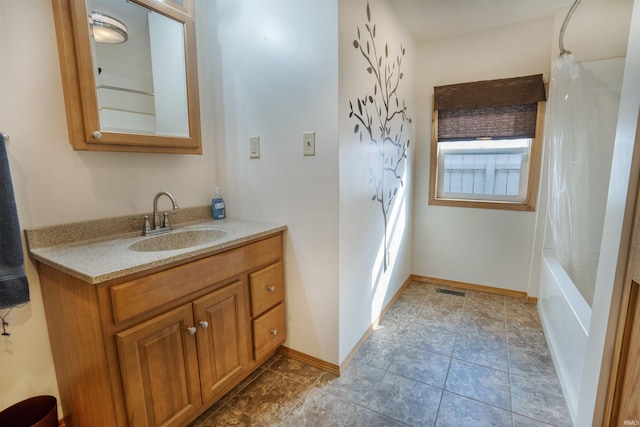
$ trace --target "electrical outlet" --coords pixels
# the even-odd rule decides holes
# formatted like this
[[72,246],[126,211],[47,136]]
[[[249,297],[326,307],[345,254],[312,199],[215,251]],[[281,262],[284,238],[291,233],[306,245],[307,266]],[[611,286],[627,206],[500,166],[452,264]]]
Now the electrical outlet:
[[315,132],[304,132],[303,135],[303,155],[306,156],[315,156]]
[[258,136],[254,136],[249,138],[249,157],[252,158],[260,158],[260,137]]

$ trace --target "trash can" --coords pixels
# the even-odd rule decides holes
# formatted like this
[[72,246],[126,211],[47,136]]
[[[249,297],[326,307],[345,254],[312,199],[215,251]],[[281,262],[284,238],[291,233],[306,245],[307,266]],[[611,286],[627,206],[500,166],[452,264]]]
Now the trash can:
[[57,401],[55,397],[43,395],[30,398],[15,404],[0,412],[0,427],[58,427]]

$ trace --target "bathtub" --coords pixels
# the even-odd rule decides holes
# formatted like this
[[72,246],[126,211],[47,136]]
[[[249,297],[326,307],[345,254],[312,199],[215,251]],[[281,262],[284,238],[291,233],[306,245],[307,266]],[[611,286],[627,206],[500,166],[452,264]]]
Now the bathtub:
[[583,368],[585,359],[591,311],[590,307],[556,258],[553,249],[543,249],[541,272],[540,291],[538,299],[538,309],[547,341],[572,420],[575,422]]

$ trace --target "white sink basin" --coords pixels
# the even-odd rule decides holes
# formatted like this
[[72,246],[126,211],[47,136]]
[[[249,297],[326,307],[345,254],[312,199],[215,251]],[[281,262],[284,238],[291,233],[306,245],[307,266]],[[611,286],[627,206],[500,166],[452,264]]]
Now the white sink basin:
[[145,252],[165,251],[170,250],[183,249],[210,243],[214,243],[227,235],[227,230],[215,228],[207,228],[205,229],[195,229],[175,231],[160,235],[149,237],[130,245],[128,248],[134,251]]

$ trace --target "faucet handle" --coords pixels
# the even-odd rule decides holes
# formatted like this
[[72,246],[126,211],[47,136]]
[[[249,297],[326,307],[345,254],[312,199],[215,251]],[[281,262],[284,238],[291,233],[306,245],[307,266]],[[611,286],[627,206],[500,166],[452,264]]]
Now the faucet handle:
[[149,215],[143,215],[145,216],[140,216],[133,218],[136,219],[143,219],[144,221],[143,230],[142,235],[147,235],[151,230]]
[[169,219],[170,215],[174,215],[178,212],[164,212],[163,215],[163,228],[171,228],[170,220]]

